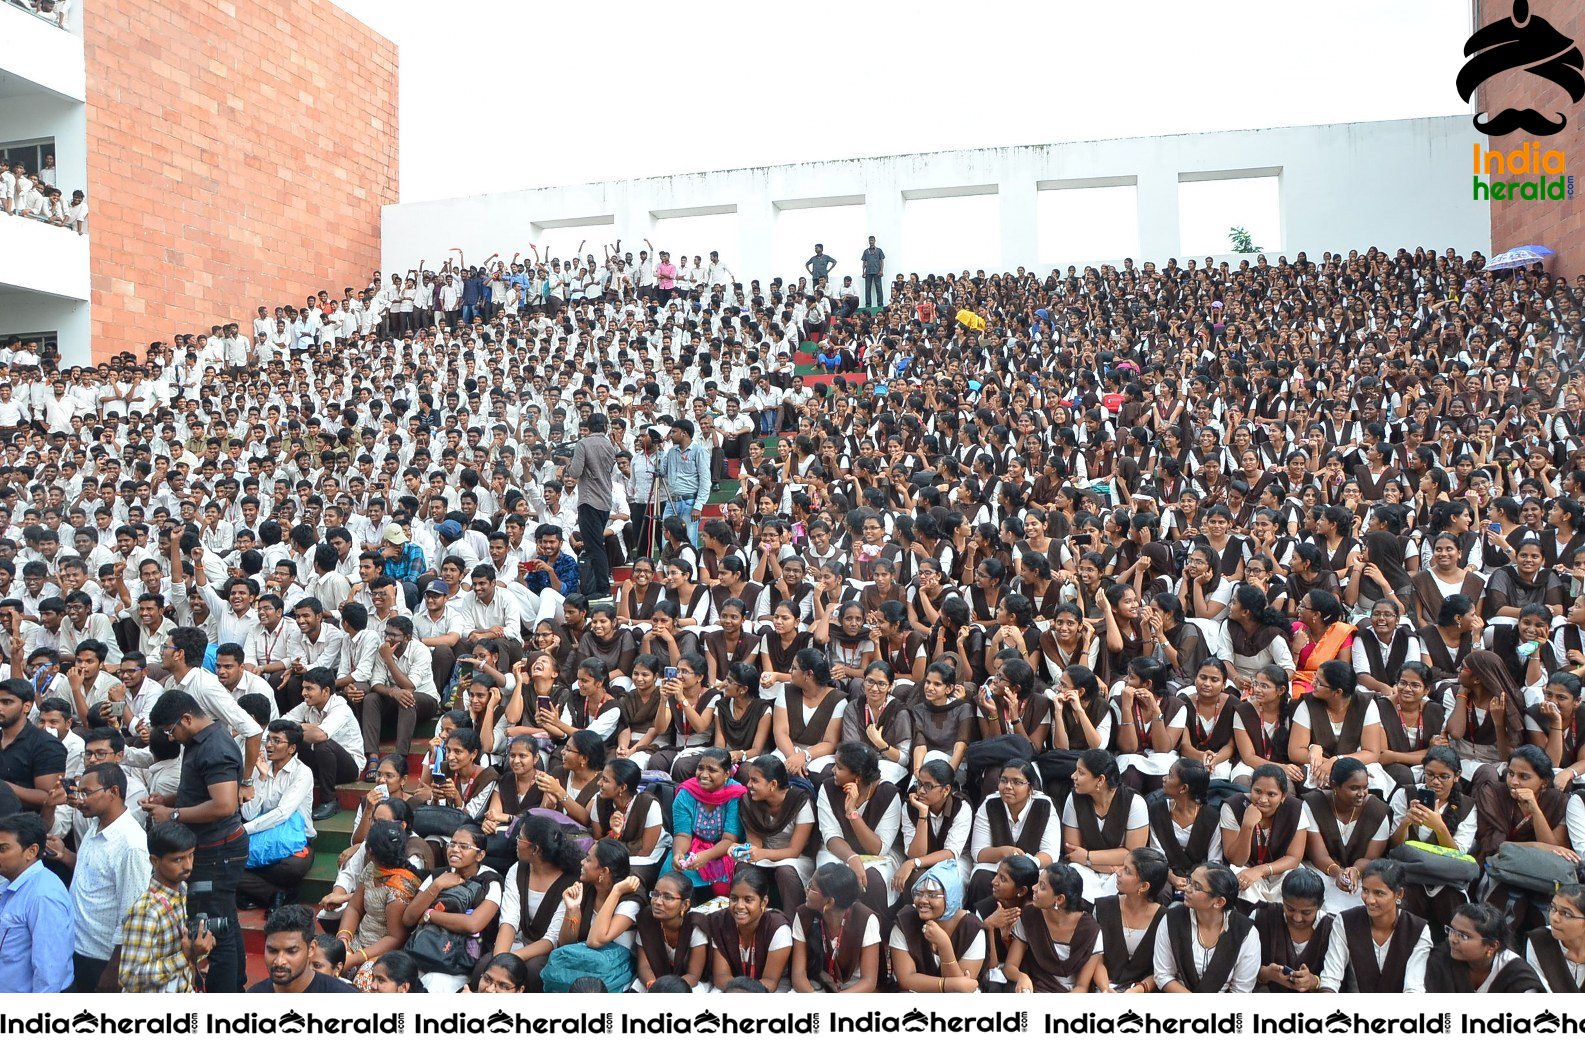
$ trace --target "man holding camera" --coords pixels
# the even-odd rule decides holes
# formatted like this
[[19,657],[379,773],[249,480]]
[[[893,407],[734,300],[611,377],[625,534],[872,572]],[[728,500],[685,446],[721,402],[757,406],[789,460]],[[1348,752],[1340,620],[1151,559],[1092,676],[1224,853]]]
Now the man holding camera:
[[191,694],[175,689],[163,693],[148,716],[155,730],[182,744],[181,777],[175,797],[151,796],[141,804],[149,816],[150,826],[174,820],[188,826],[197,837],[189,889],[189,913],[203,917],[216,942],[206,986],[209,992],[241,992],[244,974],[244,950],[236,913],[236,889],[248,857],[248,837],[240,816],[242,756],[227,730],[210,718]]

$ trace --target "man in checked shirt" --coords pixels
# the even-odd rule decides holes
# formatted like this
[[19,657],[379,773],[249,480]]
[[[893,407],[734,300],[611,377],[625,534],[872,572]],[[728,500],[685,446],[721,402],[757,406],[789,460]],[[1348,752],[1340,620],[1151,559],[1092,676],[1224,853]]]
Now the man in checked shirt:
[[214,945],[214,934],[201,927],[195,937],[188,929],[185,884],[192,872],[196,835],[186,825],[173,821],[154,824],[146,835],[153,873],[147,891],[133,905],[125,919],[118,977],[123,992],[193,992],[197,975],[201,972]]

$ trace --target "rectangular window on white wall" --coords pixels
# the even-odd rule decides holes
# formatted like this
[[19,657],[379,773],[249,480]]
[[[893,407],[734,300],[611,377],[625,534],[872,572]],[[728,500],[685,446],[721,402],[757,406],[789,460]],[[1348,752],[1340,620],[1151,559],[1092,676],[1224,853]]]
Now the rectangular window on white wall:
[[[533,242],[538,248],[540,259],[545,262],[552,258],[561,258],[564,267],[576,256],[581,260],[592,254],[599,260],[604,260],[604,246],[613,246],[619,234],[612,215],[585,218],[536,222],[532,225]],[[628,245],[624,243],[623,250],[627,251]]]
[[902,252],[898,264],[900,272],[921,274],[984,270],[989,273],[1001,270],[1001,229],[1000,202],[994,186],[951,195],[937,195],[939,191],[904,191],[902,228]]
[[1254,248],[1267,252],[1280,251],[1282,239],[1280,169],[1250,169],[1237,171],[1179,173],[1179,194],[1180,253],[1185,256],[1229,255],[1235,252],[1232,230],[1241,226],[1249,235],[1249,242]]
[[[827,276],[832,290],[840,288],[843,276],[854,276],[855,284],[859,282],[860,256],[866,244],[866,210],[862,197],[850,198],[826,198],[832,202],[805,206],[804,202],[776,201],[771,277],[781,276],[786,284],[794,284],[799,277],[809,277],[804,265],[815,255],[815,244],[823,245],[825,254],[835,259],[836,263]],[[763,277],[759,275],[745,275],[745,282],[750,277]]]
[[[742,280],[743,275],[737,273],[741,258],[739,220],[735,209],[729,212],[657,217],[649,239],[658,249],[672,252],[673,261],[681,264],[684,256],[690,265],[694,256],[699,256],[703,265],[708,266],[710,251],[718,251],[723,262]],[[624,240],[623,250],[636,252],[643,243],[631,244]]]
[[1116,263],[1125,258],[1139,258],[1138,200],[1136,179],[1131,176],[1114,180],[1077,180],[1070,182],[1043,182],[1038,185],[1036,198],[1037,248],[1042,272],[1056,266]]

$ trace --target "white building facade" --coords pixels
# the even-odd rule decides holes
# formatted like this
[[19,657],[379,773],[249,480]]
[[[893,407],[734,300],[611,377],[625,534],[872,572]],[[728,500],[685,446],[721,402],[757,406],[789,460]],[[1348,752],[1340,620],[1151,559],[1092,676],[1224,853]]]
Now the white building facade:
[[[87,117],[84,51],[79,27],[69,24],[66,30],[32,13],[0,0],[0,155],[24,160],[31,174],[52,154],[55,160],[55,182],[68,202],[74,189],[87,189]],[[16,334],[56,343],[66,365],[89,362],[91,280],[88,236],[42,222],[0,214],[0,337]],[[72,18],[80,17],[79,5],[73,4]]]
[[[1400,246],[1490,251],[1490,205],[1470,199],[1468,167],[1473,136],[1465,116],[1105,140],[804,163],[576,185],[386,206],[382,219],[382,255],[387,272],[412,267],[421,258],[437,266],[449,245],[461,247],[469,264],[549,241],[553,252],[565,260],[583,239],[585,256],[622,237],[622,250],[635,252],[652,236],[657,249],[669,246],[657,232],[671,218],[727,216],[736,232],[720,250],[739,279],[797,276],[814,235],[791,247],[777,246],[778,232],[792,214],[809,209],[836,209],[854,220],[842,243],[827,243],[826,252],[839,258],[837,273],[855,274],[864,236],[873,235],[887,255],[886,275],[968,268],[992,272],[1109,262],[1231,255],[1225,238],[1214,252],[1184,244],[1180,203],[1198,184],[1258,180],[1277,193],[1276,216],[1260,246],[1270,255]],[[1125,249],[1106,256],[1078,253],[1060,236],[1041,236],[1044,194],[1119,187],[1132,202],[1120,224],[1132,226]],[[972,256],[948,261],[930,256],[928,229],[909,232],[905,218],[914,203],[974,197],[987,229]],[[716,245],[698,242],[670,247],[693,253]]]

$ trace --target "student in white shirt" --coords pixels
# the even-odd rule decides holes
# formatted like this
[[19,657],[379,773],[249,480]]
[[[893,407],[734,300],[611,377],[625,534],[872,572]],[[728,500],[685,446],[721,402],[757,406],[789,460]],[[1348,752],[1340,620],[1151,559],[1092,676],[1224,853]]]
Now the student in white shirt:
[[429,649],[414,639],[414,623],[408,616],[392,616],[385,623],[369,683],[369,688],[362,705],[364,753],[373,754],[379,751],[382,719],[386,711],[394,708],[396,719],[395,753],[402,756],[408,753],[418,720],[432,717],[439,704]]
[[313,772],[316,792],[322,801],[313,811],[313,819],[327,819],[338,811],[335,792],[336,785],[357,780],[364,763],[363,736],[357,717],[345,699],[335,693],[335,673],[327,668],[311,667],[302,674],[302,703],[284,714],[283,718],[303,725],[302,759]]
[[[315,836],[312,813],[313,773],[297,758],[305,728],[293,720],[279,719],[270,721],[265,736],[265,754],[253,771],[254,797],[243,804],[241,814],[250,837],[266,832],[288,840],[287,845],[301,844],[298,850],[267,865],[248,868],[240,878],[237,890],[239,900],[263,906],[278,902],[301,885],[313,863],[312,843]],[[301,825],[301,834],[292,826],[294,816]]]
[[[1254,988],[1261,961],[1260,937],[1253,923],[1232,906],[1239,895],[1238,877],[1224,864],[1206,864],[1191,873],[1183,904],[1172,905],[1158,928],[1153,951],[1153,967],[1158,990],[1166,992],[1251,992]],[[1334,935],[1331,942],[1334,946],[1341,938]]]

